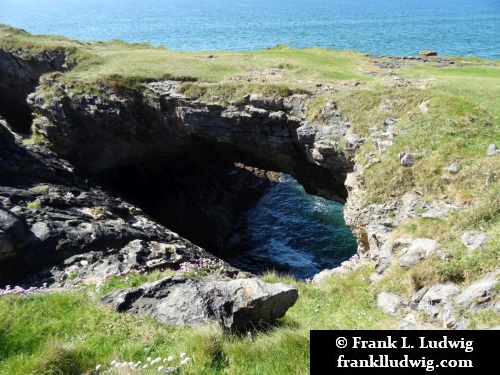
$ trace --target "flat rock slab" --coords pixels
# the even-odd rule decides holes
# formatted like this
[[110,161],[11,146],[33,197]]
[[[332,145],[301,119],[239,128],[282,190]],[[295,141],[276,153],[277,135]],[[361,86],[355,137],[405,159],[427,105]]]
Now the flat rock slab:
[[465,231],[461,237],[462,242],[466,246],[468,250],[474,250],[479,249],[487,245],[487,244],[489,240],[489,236],[483,233],[476,232],[470,231]]
[[196,325],[216,321],[224,327],[231,330],[245,327],[262,321],[269,322],[284,316],[287,310],[294,305],[298,297],[298,290],[283,283],[269,284],[255,278],[224,281],[208,281],[178,277],[170,277],[151,283],[145,284],[139,287],[118,290],[105,295],[99,302],[111,306],[118,312],[124,312],[141,315],[149,315],[156,320],[163,323],[175,325]]

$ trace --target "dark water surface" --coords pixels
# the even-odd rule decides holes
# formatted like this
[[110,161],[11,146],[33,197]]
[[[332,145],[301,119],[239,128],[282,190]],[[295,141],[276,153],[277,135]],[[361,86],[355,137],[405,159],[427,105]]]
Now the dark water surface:
[[286,176],[282,182],[271,188],[269,192],[258,202],[256,206],[247,212],[246,218],[248,222],[246,233],[239,234],[234,237],[236,243],[244,237],[245,242],[249,242],[251,249],[245,252],[235,251],[231,256],[231,249],[226,250],[227,258],[233,265],[257,273],[267,269],[289,274],[301,279],[310,278],[323,269],[337,267],[340,263],[349,258],[357,251],[356,242],[350,230],[345,225],[343,214],[343,206],[338,203],[306,194],[302,186],[290,177]]

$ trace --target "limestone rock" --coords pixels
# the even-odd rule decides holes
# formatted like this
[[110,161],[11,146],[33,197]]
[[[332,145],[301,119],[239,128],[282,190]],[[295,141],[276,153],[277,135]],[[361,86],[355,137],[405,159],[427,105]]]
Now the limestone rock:
[[305,117],[307,103],[311,99],[310,95],[304,94],[294,94],[284,99],[284,106],[287,112],[293,116],[301,118]]
[[496,144],[490,144],[487,149],[487,152],[486,152],[488,156],[494,156],[498,154],[500,154],[500,149],[497,148]]
[[425,286],[424,286],[414,293],[411,299],[411,302],[414,303],[418,304],[422,299],[429,289],[429,287]]
[[425,328],[416,323],[403,319],[400,323],[399,325],[399,329],[402,330],[408,330],[412,331],[419,330],[423,330],[427,328]]
[[461,289],[456,285],[452,283],[446,284],[437,284],[429,288],[422,298],[418,304],[417,309],[422,312],[432,317],[437,317],[444,307],[452,304],[453,297],[461,292]]
[[436,56],[439,54],[435,51],[429,50],[423,50],[418,53],[422,56]]
[[418,313],[410,310],[410,312],[403,317],[400,321],[399,325],[399,329],[404,330],[432,330],[441,329],[438,327],[434,324],[430,322],[426,322],[422,320]]
[[359,257],[359,254],[354,254],[350,259],[345,261],[341,263],[341,265],[335,268],[331,269],[325,269],[318,273],[313,276],[312,282],[316,283],[320,283],[327,279],[331,276],[335,274],[343,274],[349,271],[355,270],[363,267],[367,264],[364,260]]
[[437,319],[441,321],[442,321],[444,327],[447,328],[452,328],[456,327],[459,323],[459,315],[456,310],[454,306],[450,303],[446,303],[443,307],[441,311],[437,314]]
[[186,278],[170,277],[156,282],[145,284],[139,287],[115,291],[104,296],[100,302],[113,307],[116,311],[142,315],[149,315],[160,322],[175,325],[198,325],[213,321],[220,323],[224,327],[231,330],[245,327],[262,321],[269,322],[284,316],[287,310],[294,305],[298,296],[298,290],[282,283],[274,284],[267,284],[256,278],[225,281],[206,281]]
[[385,242],[380,249],[376,264],[375,272],[378,274],[383,274],[389,267],[392,263],[397,252],[398,251],[408,249],[413,239],[405,237],[395,239],[393,240],[389,240]]
[[408,306],[408,301],[405,299],[393,293],[387,292],[380,292],[377,297],[377,303],[378,307],[382,309],[386,314],[393,316],[398,316],[398,310]]
[[314,275],[312,282],[316,283],[320,283],[327,279],[333,275],[339,273],[335,270],[337,269],[325,269],[320,272]]
[[459,164],[456,162],[452,162],[447,168],[448,172],[452,174],[457,174],[459,170]]
[[415,161],[415,154],[411,153],[399,153],[398,156],[398,158],[400,162],[403,166],[410,167],[414,165]]
[[267,110],[277,111],[285,109],[283,98],[274,98],[266,97],[260,94],[249,94],[244,97],[245,102],[250,105],[259,108]]
[[421,238],[413,241],[408,249],[402,251],[401,256],[399,260],[399,265],[402,267],[413,267],[420,263],[424,259],[428,258],[429,256],[433,254],[438,244],[436,240]]
[[304,122],[301,126],[296,129],[297,136],[299,141],[302,143],[312,144],[314,143],[316,139],[316,135],[318,131],[318,126],[310,123],[308,122]]
[[485,246],[488,242],[490,238],[487,234],[471,231],[465,231],[461,237],[462,243],[466,246],[468,250],[474,250],[479,249]]
[[487,275],[487,276],[475,282],[458,295],[455,298],[456,303],[467,310],[471,313],[475,313],[481,310],[487,309],[492,307],[496,307],[498,313],[498,296],[495,300],[495,288],[500,282],[500,272],[495,272],[497,273]]
[[390,140],[380,140],[374,139],[374,144],[376,148],[382,152],[383,152],[387,151],[392,145],[394,143]]
[[339,111],[338,113],[338,108],[336,102],[330,99],[326,100],[323,108],[322,113],[323,124],[328,125],[335,125],[341,123],[341,115]]
[[269,117],[269,113],[266,109],[258,108],[260,107],[255,107],[251,105],[247,105],[246,107],[245,105],[245,110],[253,117],[255,118],[264,119]]

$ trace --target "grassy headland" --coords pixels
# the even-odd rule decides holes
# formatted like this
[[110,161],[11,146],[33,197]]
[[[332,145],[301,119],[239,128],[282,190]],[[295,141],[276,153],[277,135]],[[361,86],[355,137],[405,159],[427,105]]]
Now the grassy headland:
[[[394,291],[408,297],[422,285],[451,281],[463,286],[500,267],[500,156],[486,156],[486,149],[491,142],[500,147],[500,62],[468,57],[445,57],[454,63],[443,66],[409,59],[390,69],[378,67],[372,57],[350,51],[335,51],[318,48],[298,50],[282,46],[260,51],[240,52],[209,51],[186,53],[143,44],[128,44],[120,41],[100,42],[82,42],[54,36],[34,36],[6,26],[0,26],[0,48],[34,53],[59,48],[67,50],[74,68],[56,78],[76,93],[92,90],[99,81],[123,89],[138,87],[145,81],[179,78],[188,80],[182,89],[185,94],[207,100],[240,100],[243,94],[259,92],[271,96],[294,92],[318,92],[309,109],[311,119],[326,99],[335,99],[344,119],[362,136],[369,136],[369,127],[379,127],[386,118],[398,118],[397,129],[403,130],[386,153],[378,155],[379,162],[365,170],[366,204],[385,202],[412,189],[428,199],[449,199],[462,208],[444,219],[414,218],[397,227],[396,234],[436,239],[451,257],[445,260],[433,256],[409,271],[396,266],[378,283],[368,282],[372,267],[334,276],[320,284],[309,283],[270,273],[262,277],[269,282],[283,281],[299,288],[299,299],[278,325],[260,328],[243,335],[230,335],[215,327],[175,327],[162,325],[150,319],[117,314],[95,304],[103,292],[144,281],[165,276],[160,274],[113,277],[96,293],[90,286],[83,291],[26,296],[0,296],[0,374],[90,374],[101,363],[101,371],[110,367],[111,360],[147,363],[146,358],[177,356],[183,351],[194,360],[182,369],[184,374],[305,374],[309,372],[309,331],[315,329],[397,329],[398,320],[385,314],[376,305],[376,295],[382,290]],[[466,252],[459,237],[466,230],[478,230],[491,236],[489,243],[480,251]],[[472,330],[500,325],[500,315],[488,312],[468,316]],[[401,167],[396,156],[401,152],[417,152],[417,163],[411,168]],[[357,154],[358,162],[365,166],[370,162],[367,152],[376,152],[369,140]],[[451,174],[445,167],[454,161],[459,164],[459,173]],[[140,370],[152,374],[162,364]]]

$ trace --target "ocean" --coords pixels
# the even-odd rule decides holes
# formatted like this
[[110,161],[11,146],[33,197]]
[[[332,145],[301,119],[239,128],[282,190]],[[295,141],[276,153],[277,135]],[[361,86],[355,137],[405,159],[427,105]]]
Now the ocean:
[[36,34],[56,34],[83,40],[100,40],[119,39],[132,42],[146,42],[156,45],[162,45],[173,50],[195,51],[206,50],[245,50],[262,49],[282,44],[297,48],[319,46],[332,49],[353,50],[374,54],[399,56],[414,55],[425,49],[435,50],[441,55],[473,55],[489,59],[500,59],[500,0],[212,0],[0,0],[0,22],[14,26]]

